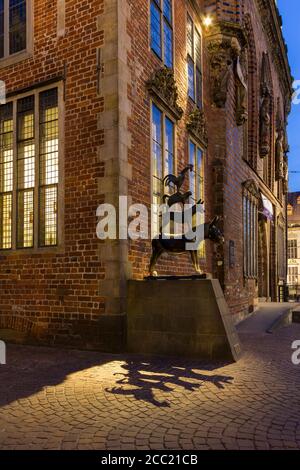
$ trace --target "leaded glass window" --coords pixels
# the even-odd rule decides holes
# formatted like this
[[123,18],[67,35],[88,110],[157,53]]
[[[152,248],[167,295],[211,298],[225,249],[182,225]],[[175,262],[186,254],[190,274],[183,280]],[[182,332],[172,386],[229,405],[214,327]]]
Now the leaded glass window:
[[22,51],[26,50],[27,46],[28,14],[29,2],[25,0],[0,0],[0,58],[4,58]]
[[173,21],[173,17],[172,0],[151,0],[150,9],[150,19],[151,39],[150,41],[152,49],[156,54],[164,63],[168,68],[173,68],[173,29],[172,25]]
[[58,197],[59,175],[59,135],[58,88],[55,87],[41,92],[37,91],[25,97],[16,99],[0,107],[0,249],[47,247],[56,246],[58,242]]
[[202,40],[201,36],[194,23],[191,17],[188,14],[187,21],[187,57],[188,79],[188,96],[196,103],[197,107],[202,108]]
[[256,198],[250,194],[245,193],[243,197],[243,231],[244,253],[244,276],[248,278],[257,278],[258,264],[258,202]]
[[[192,198],[191,203],[194,204],[204,200],[204,154],[202,149],[191,140],[189,140],[189,163],[193,166],[193,170],[190,174],[190,179],[189,186],[192,193]],[[199,253],[199,257],[203,259],[205,258],[205,242],[203,241],[200,245]],[[203,213],[201,222],[204,223],[204,215]]]
[[154,229],[158,231],[159,229],[159,218],[158,209],[161,204],[163,204],[163,195],[168,191],[163,185],[163,178],[170,173],[174,174],[175,168],[174,143],[175,133],[175,128],[174,124],[164,112],[154,104],[152,106],[152,171],[153,181],[152,185],[153,189],[153,193],[152,202],[154,206]]

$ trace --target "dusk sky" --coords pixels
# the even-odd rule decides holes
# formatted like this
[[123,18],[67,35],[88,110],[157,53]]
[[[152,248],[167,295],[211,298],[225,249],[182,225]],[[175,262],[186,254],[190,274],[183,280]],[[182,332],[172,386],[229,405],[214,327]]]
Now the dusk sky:
[[[295,80],[299,80],[299,84],[296,89],[300,88],[300,55],[299,51],[300,37],[299,8],[299,0],[278,0],[278,6],[283,19],[283,33],[289,49],[289,58],[293,76]],[[289,136],[290,150],[289,161],[290,171],[300,171],[300,104],[294,104],[289,119],[289,126],[288,130]],[[290,191],[300,191],[300,173],[298,174],[290,174]]]

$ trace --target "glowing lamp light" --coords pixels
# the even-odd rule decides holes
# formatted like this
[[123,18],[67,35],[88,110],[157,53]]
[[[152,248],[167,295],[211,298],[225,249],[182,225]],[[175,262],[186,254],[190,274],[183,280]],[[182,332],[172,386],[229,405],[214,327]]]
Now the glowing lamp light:
[[203,23],[205,27],[209,27],[211,26],[213,21],[212,19],[213,18],[209,16],[205,16],[203,19]]

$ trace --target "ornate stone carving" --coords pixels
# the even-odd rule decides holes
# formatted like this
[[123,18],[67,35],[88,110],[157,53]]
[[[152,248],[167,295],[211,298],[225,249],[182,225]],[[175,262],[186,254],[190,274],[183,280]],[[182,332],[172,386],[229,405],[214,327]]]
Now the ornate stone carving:
[[248,96],[247,73],[247,68],[246,49],[241,53],[243,54],[238,54],[235,61],[235,73],[237,86],[236,95],[236,115],[237,125],[240,126],[247,122],[248,118]]
[[164,106],[168,108],[176,119],[180,120],[183,114],[183,110],[178,104],[178,90],[174,76],[173,71],[167,67],[163,67],[155,72],[150,80],[146,84],[147,88],[151,94],[161,101]]
[[259,199],[261,198],[261,195],[259,189],[257,185],[253,179],[249,179],[243,183],[243,187],[244,195],[248,195],[250,193],[254,198]]
[[268,57],[265,52],[263,55],[262,67],[261,90],[260,118],[260,154],[261,158],[267,157],[269,155],[271,148],[271,108],[272,98],[270,89],[269,84],[270,78],[268,74]]
[[277,136],[275,148],[276,168],[276,179],[279,180],[284,178],[284,134],[283,125],[281,124],[277,131]]
[[210,43],[208,48],[211,56],[210,63],[210,79],[212,99],[215,105],[219,108],[224,108],[226,104],[227,99],[228,87],[230,75],[230,68],[233,62],[231,45],[230,41],[216,41]]
[[280,24],[281,22],[277,7],[275,1],[265,0],[254,0],[257,4],[262,22],[268,41],[270,50],[272,50],[272,58],[275,66],[276,66],[280,79],[281,84],[287,93],[288,101],[291,101],[292,89],[292,78],[287,56],[286,45],[283,38]]
[[271,106],[271,97],[270,92],[267,86],[263,86],[261,95],[260,118],[260,156],[263,158],[269,155],[270,149],[270,143],[271,121],[271,116],[270,112]]
[[207,131],[206,121],[205,116],[203,110],[196,108],[190,115],[188,119],[187,125],[187,129],[200,143],[206,147],[208,142]]
[[288,185],[289,181],[288,166],[288,160],[286,156],[285,155],[283,162],[283,173],[284,177],[283,178],[283,193],[284,195],[288,194]]

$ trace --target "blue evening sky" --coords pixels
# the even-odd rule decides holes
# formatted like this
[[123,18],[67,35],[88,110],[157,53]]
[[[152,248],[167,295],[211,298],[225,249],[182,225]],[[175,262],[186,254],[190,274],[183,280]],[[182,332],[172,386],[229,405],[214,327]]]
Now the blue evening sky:
[[[292,71],[292,74],[295,79],[300,81],[300,57],[299,49],[300,41],[300,33],[299,0],[278,0],[278,7],[283,19],[283,33],[288,46],[289,54],[289,59]],[[289,118],[289,124],[288,131],[290,148],[289,161],[289,167],[290,171],[300,171],[300,104],[293,104],[291,114]],[[300,191],[300,173],[298,174],[290,174],[290,191]],[[300,82],[297,88],[300,88]]]

